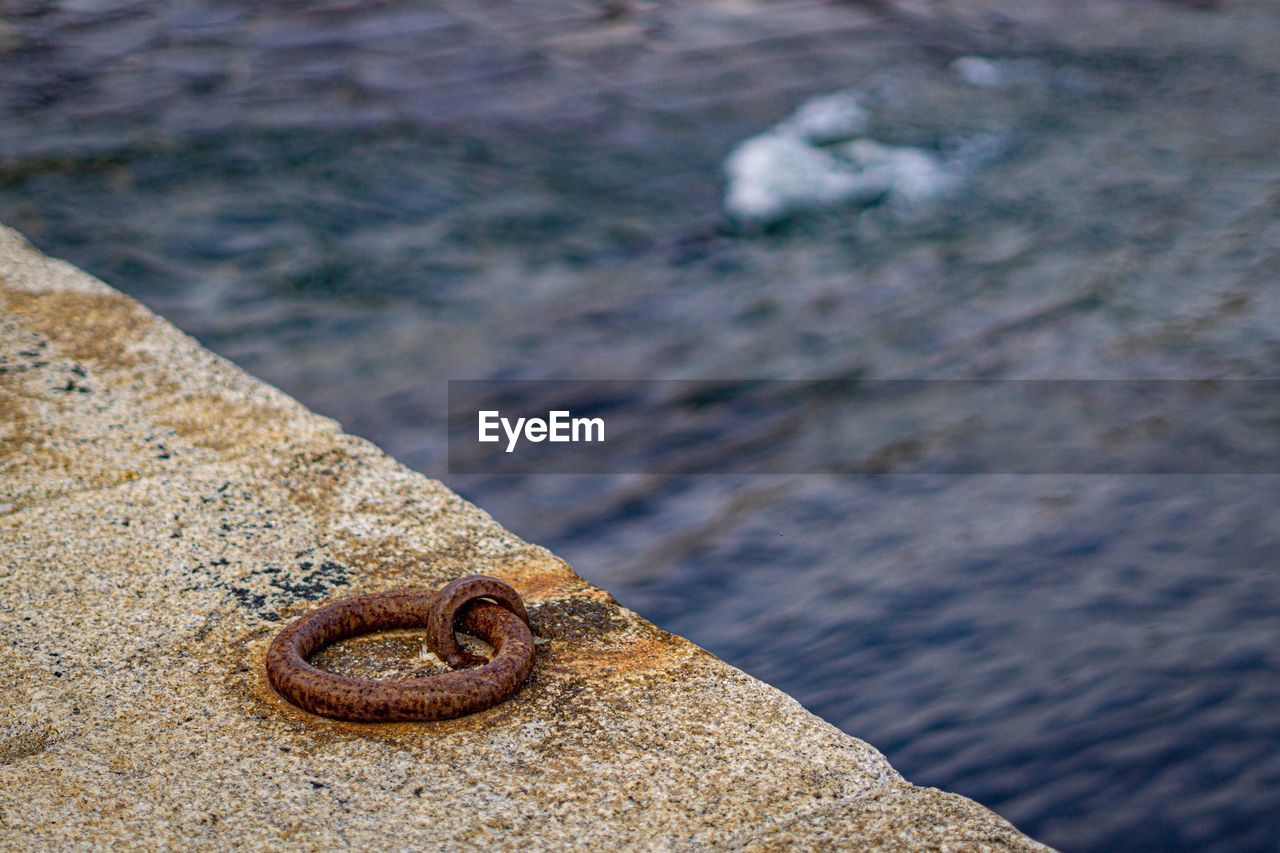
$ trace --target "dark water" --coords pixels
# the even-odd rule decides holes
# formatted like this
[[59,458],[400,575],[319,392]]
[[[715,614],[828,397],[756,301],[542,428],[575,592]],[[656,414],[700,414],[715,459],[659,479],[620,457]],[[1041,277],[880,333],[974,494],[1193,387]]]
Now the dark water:
[[[0,6],[0,220],[145,301],[221,353],[475,500],[520,534],[551,547],[634,609],[796,696],[815,712],[882,749],[908,778],[974,796],[1041,840],[1065,848],[1280,848],[1280,476],[765,476],[448,477],[443,453],[447,378],[1276,378],[1280,361],[1280,7],[1273,2],[975,2],[925,8],[912,3],[636,4],[622,3],[5,3]],[[849,88],[864,97],[877,141],[944,153],[959,139],[991,141],[950,195],[908,210],[835,206],[764,227],[738,227],[722,211],[722,162],[735,144],[774,125],[811,96]],[[992,59],[1000,79],[964,78],[960,57]]]

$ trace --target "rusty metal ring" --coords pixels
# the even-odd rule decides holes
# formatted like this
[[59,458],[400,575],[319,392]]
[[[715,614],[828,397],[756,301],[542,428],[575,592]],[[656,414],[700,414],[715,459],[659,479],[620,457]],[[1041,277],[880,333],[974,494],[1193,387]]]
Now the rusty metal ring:
[[[276,636],[267,652],[266,667],[271,685],[290,702],[313,713],[345,720],[370,722],[449,719],[487,708],[511,696],[527,678],[534,664],[535,648],[524,607],[516,591],[493,578],[465,578],[499,585],[452,583],[440,592],[411,590],[360,595],[342,600],[295,620]],[[474,658],[459,649],[452,632],[458,629],[486,640],[495,650],[492,658],[478,667],[441,673],[418,679],[382,680],[349,677],[322,670],[307,662],[310,655],[339,640],[380,630],[428,627],[428,643],[440,657],[450,654],[466,663]],[[512,599],[497,605],[477,598],[496,595]]]

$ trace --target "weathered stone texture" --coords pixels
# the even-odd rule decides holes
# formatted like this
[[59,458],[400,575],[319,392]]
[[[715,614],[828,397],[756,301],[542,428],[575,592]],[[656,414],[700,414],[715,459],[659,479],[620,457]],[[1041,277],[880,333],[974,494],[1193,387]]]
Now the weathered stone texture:
[[[876,750],[813,717],[791,699],[627,611],[544,549],[520,541],[481,511],[210,353],[135,302],[64,263],[44,258],[13,231],[0,229],[0,765],[0,848],[124,843],[145,847],[248,844],[269,847],[671,846],[873,845],[903,848],[1038,847],[997,816],[965,798],[907,784]],[[443,723],[358,725],[311,717],[280,700],[265,682],[261,661],[271,635],[288,619],[334,596],[409,586],[435,586],[472,571],[501,576],[527,598],[540,644],[535,674],[515,699],[468,718]],[[341,643],[323,654],[323,665],[350,673],[400,675],[438,668],[409,631]]]

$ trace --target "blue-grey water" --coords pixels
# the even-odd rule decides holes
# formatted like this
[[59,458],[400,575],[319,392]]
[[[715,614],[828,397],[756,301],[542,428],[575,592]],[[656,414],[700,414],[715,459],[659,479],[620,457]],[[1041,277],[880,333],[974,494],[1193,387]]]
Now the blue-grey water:
[[[26,2],[0,4],[0,220],[144,301],[219,352],[475,500],[520,534],[551,547],[638,612],[794,695],[814,712],[880,748],[909,779],[973,796],[1039,839],[1066,849],[1278,849],[1280,837],[1280,475],[1029,475],[453,477],[445,469],[445,380],[560,378],[1275,378],[1280,369],[1280,5],[1268,0],[1210,2],[1100,1],[680,3],[586,2]],[[913,204],[860,196],[745,222],[725,211],[725,158],[818,96],[844,92],[860,99],[876,150],[919,149],[955,171],[948,190]]]

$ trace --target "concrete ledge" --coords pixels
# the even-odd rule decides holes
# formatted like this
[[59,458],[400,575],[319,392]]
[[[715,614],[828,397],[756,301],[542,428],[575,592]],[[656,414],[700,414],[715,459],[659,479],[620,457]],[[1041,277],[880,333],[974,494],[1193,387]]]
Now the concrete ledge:
[[[130,299],[65,263],[45,258],[14,232],[0,227],[0,644],[0,847],[137,846],[385,847],[826,846],[1043,849],[993,813],[963,797],[907,784],[877,751],[809,714],[793,700],[624,609],[546,550],[520,541],[480,510],[207,351]],[[526,597],[541,644],[534,674],[516,698],[478,715],[445,723],[357,725],[311,717],[280,700],[265,682],[261,657],[281,622],[333,596],[407,586],[434,586],[475,571],[504,578]],[[324,653],[325,665],[338,671],[390,677],[440,668],[407,632],[342,643]]]

